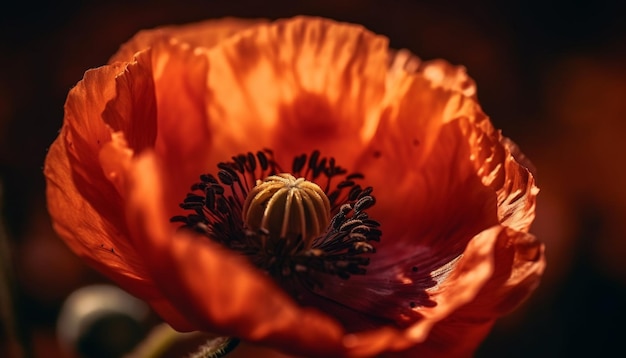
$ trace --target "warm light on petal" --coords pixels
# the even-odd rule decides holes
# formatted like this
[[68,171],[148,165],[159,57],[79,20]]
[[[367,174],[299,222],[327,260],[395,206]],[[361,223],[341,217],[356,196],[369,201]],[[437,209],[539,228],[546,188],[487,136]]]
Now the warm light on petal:
[[386,69],[388,40],[384,37],[376,36],[359,26],[336,23],[316,18],[295,18],[257,27],[243,32],[210,50],[209,91],[211,95],[209,110],[212,120],[211,130],[215,139],[213,150],[216,158],[226,158],[235,153],[267,147],[275,149],[279,161],[291,161],[291,156],[282,157],[284,153],[301,153],[315,148],[325,153],[332,153],[339,162],[349,165],[362,145],[368,140],[368,130],[376,125],[379,114],[379,103],[382,99]]
[[191,48],[201,48],[208,49],[216,45],[225,39],[245,29],[253,27],[267,22],[267,20],[259,19],[224,18],[179,26],[165,26],[153,29],[145,30],[140,31],[131,39],[120,47],[119,51],[110,59],[109,63],[130,61],[137,52],[150,48],[156,43],[161,42],[167,42],[172,39],[180,43],[185,43]]
[[207,114],[208,96],[206,85],[208,66],[206,56],[187,45],[174,40],[154,44],[154,54],[153,59],[156,103],[158,116],[157,127],[158,135],[153,149],[169,169],[168,173],[172,178],[173,197],[169,205],[171,216],[177,209],[177,201],[185,195],[191,185],[208,164],[213,140],[210,130],[210,120]]
[[138,152],[154,146],[157,132],[157,112],[153,74],[153,65],[151,59],[153,51],[147,50],[136,55],[115,77],[115,96],[110,99],[101,113],[104,123],[114,131],[122,132],[128,141],[128,145],[133,151]]
[[108,66],[85,73],[85,79],[71,91],[66,104],[66,119],[65,124],[58,138],[49,149],[44,168],[44,172],[48,181],[47,192],[48,208],[53,220],[55,229],[74,251],[100,270],[109,274],[126,289],[134,293],[142,291],[147,298],[157,295],[136,252],[126,239],[128,235],[125,218],[119,210],[122,200],[114,184],[105,176],[100,165],[99,152],[111,139],[111,132],[99,117],[107,102],[114,94],[113,79],[121,70],[120,66]]
[[[409,79],[404,82],[405,88],[398,88],[388,97],[389,104],[374,139],[359,160],[358,170],[364,173],[369,181],[386,200],[377,204],[374,215],[386,226],[385,232],[395,239],[382,244],[397,245],[402,243],[398,240],[411,240],[413,246],[417,238],[424,246],[436,242],[443,243],[438,237],[450,238],[450,229],[459,228],[465,231],[458,238],[467,240],[479,232],[496,223],[496,198],[494,192],[484,187],[472,158],[478,142],[467,136],[468,128],[473,128],[476,116],[480,114],[472,100],[456,92],[442,88],[433,88],[431,83],[421,76],[407,73]],[[410,226],[400,224],[409,222]]]

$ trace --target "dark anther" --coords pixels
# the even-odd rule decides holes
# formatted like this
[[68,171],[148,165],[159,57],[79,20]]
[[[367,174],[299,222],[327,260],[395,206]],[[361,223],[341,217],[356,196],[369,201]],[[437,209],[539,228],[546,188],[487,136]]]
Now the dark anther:
[[340,189],[348,187],[354,186],[355,182],[351,180],[345,180],[341,182],[337,185],[338,190],[339,189]]
[[292,169],[294,174],[296,173],[300,173],[302,169],[306,163],[306,156],[307,155],[303,154],[302,155],[295,157],[293,162]]
[[330,168],[328,169],[334,170],[335,166],[335,159],[331,157],[329,163],[328,167]]
[[412,272],[418,272],[418,267],[416,266],[414,266],[411,268]]
[[204,222],[204,218],[202,216],[194,214],[192,214],[188,216],[188,220],[192,223],[195,224]]
[[317,162],[319,158],[320,154],[321,153],[317,150],[316,150],[312,152],[309,159],[309,168],[315,171],[317,167]]
[[211,186],[211,190],[212,190],[216,193],[214,194],[220,195],[224,194],[224,189],[221,185],[217,184],[212,184]]
[[347,188],[351,188],[357,185],[355,180],[359,180],[364,178],[363,174],[359,173],[351,173],[332,190],[330,183],[333,179],[339,175],[344,175],[347,171],[343,168],[337,165],[335,159],[331,157],[322,157],[320,151],[316,150],[309,155],[302,154],[295,157],[292,164],[292,174],[295,176],[301,176],[310,181],[316,181],[322,175],[326,177],[327,181],[325,191],[334,211],[337,207],[338,202],[346,201],[345,194],[341,191]]
[[351,229],[351,234],[364,233],[369,233],[373,229],[366,225],[363,225],[361,220],[356,220],[352,219],[360,224],[357,226],[353,226]]
[[216,195],[215,191],[213,189],[210,189],[206,190],[206,196],[205,205],[209,210],[213,210],[215,209]]
[[[232,170],[232,168],[235,163],[236,162],[221,162],[217,164],[218,169],[225,170]],[[236,157],[232,157],[234,158],[232,159],[236,161]]]
[[227,201],[222,197],[220,197],[217,201],[217,208],[220,213],[225,214],[229,213],[230,209],[230,208]]
[[260,166],[263,171],[267,170],[268,166],[268,160],[266,156],[262,151],[258,151],[256,155]]
[[379,227],[380,225],[380,223],[375,220],[367,218],[362,221],[367,225],[371,227]]
[[202,208],[202,204],[196,203],[182,203],[178,205],[183,209],[188,210],[199,210]]
[[191,189],[192,191],[201,190],[201,191],[205,189],[206,187],[206,183],[194,183],[191,187]]
[[364,220],[368,219],[368,216],[366,212],[362,211],[355,211],[354,215],[352,216],[356,219],[360,220]]
[[358,199],[362,198],[366,196],[368,196],[372,193],[373,189],[372,187],[367,187],[360,192],[358,196]]
[[201,177],[200,178],[201,182],[206,183],[210,183],[211,181],[211,176],[208,174],[203,174],[199,176]]
[[360,242],[368,241],[367,240],[367,236],[363,234],[355,232],[351,232],[348,237],[353,241]]
[[247,171],[246,164],[247,156],[243,154],[238,154],[234,160],[236,164],[237,162],[237,169],[240,173],[244,173],[246,169]]
[[375,248],[370,244],[366,242],[362,241],[357,241],[359,242],[355,242],[353,246],[349,249],[349,252],[354,253],[373,253],[375,252]]
[[[233,181],[238,181],[239,179],[237,172],[233,168],[238,166],[231,163],[219,163],[217,168],[222,169],[219,171],[224,171],[228,173],[231,177]],[[218,175],[219,177],[219,172]]]
[[409,304],[410,308],[414,308],[418,306],[417,305],[415,302],[411,301]]
[[361,221],[357,220],[347,220],[339,227],[338,231],[342,232],[351,230],[352,229],[360,225],[361,223]]
[[365,196],[360,198],[357,202],[354,207],[355,212],[360,212],[365,210],[369,208],[375,204],[375,199],[371,196]]
[[336,168],[335,165],[335,160],[334,158],[330,158],[328,166],[326,170],[326,175],[331,177],[335,175]]
[[189,193],[185,199],[184,200],[185,203],[192,203],[190,202],[200,203],[204,201],[204,198],[201,196]]
[[218,173],[218,177],[223,184],[229,186],[233,184],[234,178],[228,171],[224,170],[220,170]]
[[208,175],[201,176],[204,182],[211,185],[219,185],[219,183],[216,178],[212,175],[210,174],[206,174]]
[[360,179],[364,179],[364,175],[360,173],[353,173],[346,176],[346,180]]
[[187,222],[187,218],[186,216],[182,216],[178,215],[179,216],[172,216],[174,217],[170,218],[170,222],[181,222],[185,223]]
[[336,230],[340,229],[339,228],[343,223],[346,218],[346,214],[352,209],[350,205],[348,204],[343,204],[340,209],[340,210],[331,220],[331,227]]
[[[319,162],[317,167],[312,168],[313,170],[313,179],[317,178],[322,172],[326,172],[326,165],[327,159],[325,158],[321,158],[323,159]],[[328,176],[330,177],[331,176],[327,175]]]
[[[224,164],[223,167],[231,167],[235,170],[241,173],[243,173],[244,172],[245,158],[240,155],[236,156],[233,156],[231,159],[234,161],[230,163],[220,163],[220,164]],[[220,167],[218,163],[218,168],[221,168]]]
[[335,203],[339,197],[341,191],[335,190],[329,194],[328,197],[330,203]]
[[247,155],[247,170],[250,172],[254,172],[256,168],[256,161],[254,156],[250,151]]
[[351,205],[346,203],[341,206],[339,210],[340,213],[345,215],[346,214],[352,210],[352,206]]
[[350,190],[348,194],[348,200],[353,201],[357,200],[362,191],[362,189],[360,185],[354,185]]

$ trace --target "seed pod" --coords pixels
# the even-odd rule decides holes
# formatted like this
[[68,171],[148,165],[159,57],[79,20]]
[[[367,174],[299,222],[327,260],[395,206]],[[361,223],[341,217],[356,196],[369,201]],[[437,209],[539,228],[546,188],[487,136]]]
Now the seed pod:
[[305,248],[310,248],[313,240],[321,234],[326,228],[330,219],[330,203],[324,192],[318,185],[303,178],[296,178],[290,174],[283,173],[271,176],[262,181],[257,182],[256,186],[249,192],[243,207],[242,218],[248,230],[257,232],[262,231],[268,232],[270,241],[274,243],[284,239],[291,241],[297,239],[302,240]]

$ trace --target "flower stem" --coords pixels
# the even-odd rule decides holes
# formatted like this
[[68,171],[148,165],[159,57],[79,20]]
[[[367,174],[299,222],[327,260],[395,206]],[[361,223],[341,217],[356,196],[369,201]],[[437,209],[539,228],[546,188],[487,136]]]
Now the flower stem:
[[236,338],[224,337],[208,336],[208,341],[206,333],[195,332],[185,333],[181,333],[176,331],[167,324],[163,323],[154,327],[143,342],[142,342],[125,358],[157,358],[170,356],[172,350],[177,351],[176,346],[183,346],[187,347],[194,342],[202,342],[197,339],[202,339],[205,343],[200,345],[197,351],[188,355],[189,358],[220,358],[225,356],[236,348],[240,340]]
[[226,337],[216,337],[218,338],[211,339],[201,346],[200,346],[198,351],[190,356],[190,358],[220,358],[225,356],[229,353],[233,351],[238,345],[240,341],[238,338]]

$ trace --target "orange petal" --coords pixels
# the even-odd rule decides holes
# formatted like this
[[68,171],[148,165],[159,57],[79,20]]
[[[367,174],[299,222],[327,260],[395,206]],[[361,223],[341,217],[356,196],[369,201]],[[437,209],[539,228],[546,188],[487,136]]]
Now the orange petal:
[[339,354],[342,330],[334,320],[315,310],[298,307],[286,294],[264,275],[254,269],[241,257],[204,238],[182,231],[176,232],[169,222],[163,198],[166,194],[162,190],[169,187],[153,153],[145,153],[133,166],[130,177],[128,211],[129,222],[135,223],[132,227],[134,244],[143,248],[142,254],[165,297],[199,330],[209,331],[219,334],[236,336],[248,341],[277,346],[289,353],[317,356]]
[[424,77],[431,81],[435,87],[440,87],[461,93],[465,96],[470,97],[476,100],[476,86],[474,81],[467,75],[465,67],[461,66],[453,66],[446,61],[438,59],[424,62],[421,67],[420,71]]
[[[419,320],[408,308],[410,302],[427,306],[429,297],[422,294],[429,284],[428,278],[421,275],[430,273],[462,254],[469,240],[482,231],[499,223],[517,229],[527,229],[526,224],[533,220],[536,189],[530,173],[516,163],[501,141],[501,137],[492,127],[473,99],[446,88],[434,88],[424,79],[417,75],[405,84],[406,98],[413,98],[399,103],[382,121],[369,153],[373,157],[361,159],[368,184],[373,184],[378,200],[371,214],[382,223],[383,238],[368,268],[367,279],[355,276],[348,282],[333,286],[322,294],[346,305],[375,316],[402,322]],[[379,288],[380,295],[363,292],[365,281]],[[374,160],[372,151],[381,150]],[[424,136],[412,142],[413,135]],[[386,290],[397,295],[384,296]],[[416,285],[413,289],[406,287],[408,283]],[[425,100],[422,106],[419,99]]]
[[[107,104],[103,114],[104,119],[114,130],[123,132],[130,146],[136,153],[153,148],[157,154],[169,169],[174,181],[172,184],[176,191],[176,199],[167,206],[172,209],[171,216],[178,210],[178,202],[185,197],[190,185],[197,180],[198,175],[210,169],[208,162],[212,138],[209,132],[209,119],[206,112],[208,94],[206,85],[208,67],[206,55],[175,38],[152,36],[145,34],[139,38],[149,42],[150,49],[135,53],[134,60],[115,79],[116,96]],[[132,40],[128,46],[136,43]]]
[[436,59],[438,60],[423,61],[409,51],[402,49],[391,53],[391,57],[388,76],[389,87],[396,85],[396,81],[401,81],[406,78],[406,73],[418,73],[431,82],[434,87],[439,87],[461,93],[466,96],[476,99],[476,86],[474,81],[467,75],[465,67],[461,66],[454,66],[444,60]]
[[[505,313],[522,300],[535,286],[543,269],[542,248],[538,242],[531,240],[524,234],[511,231],[501,226],[495,226],[475,236],[468,244],[465,250],[454,260],[434,271],[426,273],[436,280],[436,286],[426,289],[433,303],[410,308],[410,291],[425,292],[419,281],[413,281],[410,274],[404,273],[403,277],[396,277],[393,271],[385,278],[367,275],[367,279],[357,283],[358,275],[347,281],[325,282],[340,293],[331,297],[331,302],[338,302],[344,308],[361,309],[361,314],[374,316],[387,309],[397,313],[403,311],[405,316],[412,318],[413,322],[402,322],[399,318],[385,317],[407,327],[399,330],[396,326],[377,323],[381,328],[354,332],[344,337],[344,343],[349,350],[349,356],[370,356],[386,351],[408,350],[400,356],[469,356],[490,329],[494,319]],[[324,308],[329,313],[341,312],[326,301]],[[359,298],[370,302],[371,307],[359,307]]]
[[158,133],[154,149],[156,154],[168,169],[171,176],[173,195],[172,200],[167,207],[173,210],[169,215],[174,215],[179,203],[189,190],[190,185],[196,181],[199,175],[216,166],[209,166],[208,158],[211,153],[212,136],[209,130],[209,119],[206,112],[208,95],[206,86],[208,66],[206,56],[190,47],[175,40],[154,43],[152,49],[157,111],[158,115],[157,128]]
[[[212,152],[210,147],[212,140],[209,134],[209,119],[206,113],[207,87],[207,58],[202,52],[228,37],[242,30],[266,21],[226,18],[181,26],[169,26],[140,32],[120,48],[110,61],[112,63],[119,61],[137,61],[136,58],[148,54],[150,60],[146,63],[142,63],[150,76],[148,81],[137,85],[137,74],[125,72],[117,81],[118,93],[124,94],[111,103],[104,114],[109,124],[116,130],[123,130],[130,145],[136,151],[153,146],[179,182],[173,184],[178,189],[176,200],[168,206],[176,211],[178,201],[185,196],[190,184],[194,182],[199,174],[213,168],[216,164],[209,164],[207,157]],[[138,102],[133,100],[144,97],[142,91],[154,92],[153,99],[147,96]],[[152,120],[158,112],[158,120],[153,124]],[[150,118],[149,124],[142,118]],[[124,92],[127,88],[133,91]],[[139,111],[138,115],[132,111]]]
[[496,254],[498,237],[500,227],[494,227],[479,234],[470,241],[462,255],[447,274],[439,277],[439,284],[430,293],[436,305],[428,307],[417,307],[413,309],[423,317],[405,330],[392,330],[388,327],[372,332],[356,333],[345,343],[353,354],[359,356],[375,355],[385,350],[401,350],[416,346],[417,350],[423,343],[430,344],[430,331],[435,324],[445,319],[455,311],[464,305],[473,300],[490,278],[494,271],[494,258]]
[[52,218],[54,228],[57,233],[77,255],[82,257],[87,263],[119,284],[131,293],[147,298],[158,296],[150,279],[146,274],[141,262],[133,248],[115,225],[100,214],[81,193],[76,186],[75,176],[72,172],[64,140],[62,136],[51,145],[46,159],[44,172],[47,180],[47,188],[46,192],[49,212]]
[[157,112],[151,55],[150,50],[136,54],[129,63],[125,64],[123,71],[116,75],[114,81],[115,95],[98,114],[101,114],[103,121],[115,131],[123,132],[130,148],[137,153],[154,146],[157,130]]
[[[446,318],[435,324],[427,341],[411,350],[404,353],[409,356],[430,357],[464,357],[471,356],[488,333],[496,319],[509,312],[521,303],[536,287],[545,268],[544,246],[531,235],[511,230],[504,227],[497,227],[490,230],[496,240],[492,244],[493,271],[488,280],[472,300],[455,311]],[[451,276],[447,285],[457,287],[456,278]],[[442,287],[441,292],[446,295],[449,288]]]
[[441,357],[470,357],[491,327],[494,319],[507,312],[522,301],[537,285],[545,264],[542,245],[529,235],[513,231],[501,226],[496,226],[481,233],[471,240],[462,256],[454,266],[430,293],[437,304],[431,307],[419,307],[415,309],[423,318],[410,327],[402,331],[385,328],[375,331],[354,334],[345,340],[346,345],[354,356],[373,355],[385,350],[396,350],[411,348],[398,356]]
[[[477,109],[474,121],[469,121],[463,124],[464,136],[470,141],[471,159],[483,184],[493,190],[497,196],[497,207],[498,219],[502,224],[515,230],[528,232],[535,216],[536,197],[539,191],[535,184],[534,177],[525,165],[529,162],[520,156],[519,148],[513,145],[511,141],[501,135],[499,131],[495,130],[486,115]],[[518,158],[524,162],[518,163]]]
[[381,222],[384,235],[380,253],[385,245],[384,255],[397,260],[413,254],[417,245],[428,248],[430,257],[454,256],[460,253],[469,239],[481,231],[497,223],[496,193],[484,185],[472,159],[474,147],[479,145],[468,132],[472,125],[477,110],[472,100],[456,92],[440,88],[433,88],[431,83],[419,75],[415,75],[395,94],[389,93],[390,104],[383,117],[372,143],[359,160],[357,171],[364,172],[368,185],[375,187],[374,194],[378,199],[375,207],[371,210],[372,216]]
[[171,39],[175,39],[179,42],[188,44],[192,48],[199,47],[207,49],[212,47],[227,38],[240,31],[266,22],[266,20],[260,19],[242,19],[230,18],[216,19],[195,23],[179,26],[167,26],[146,30],[142,30],[135,35],[129,41],[122,45],[116,54],[110,59],[109,63],[113,63],[119,61],[130,61],[137,52],[145,50],[152,47],[156,42],[166,42]]
[[[149,99],[155,97],[151,90],[150,72],[145,65],[148,58],[144,55],[132,63],[106,66],[86,72],[84,78],[69,93],[65,108],[64,126],[59,136],[48,152],[44,170],[47,180],[47,193],[49,209],[57,232],[77,254],[85,258],[93,266],[131,292],[147,299],[158,296],[135,250],[127,241],[128,231],[124,215],[119,210],[123,205],[122,174],[134,152],[128,146],[123,132],[112,134],[111,127],[131,135],[136,150],[149,145],[137,132],[149,133],[155,119],[138,103],[150,103]],[[109,126],[105,121],[104,115],[109,121]],[[132,123],[129,118],[138,119]]]
[[179,308],[176,307],[168,300],[161,297],[156,299],[150,300],[148,301],[150,305],[159,316],[164,320],[173,328],[180,332],[191,332],[196,330],[198,326],[193,323],[186,317],[180,312]]
[[501,223],[516,230],[528,232],[535,217],[536,197],[539,191],[535,184],[535,179],[526,167],[519,163],[515,157],[511,154],[510,149],[506,146],[504,165],[502,169],[505,179],[503,185],[497,188],[498,202],[498,212]]
[[[111,141],[111,130],[104,122],[101,115],[107,103],[115,97],[115,76],[125,68],[122,64],[113,66],[106,66],[86,72],[84,78],[70,91],[65,106],[64,126],[56,142],[63,142],[62,146],[70,166],[67,170],[72,176],[73,185],[98,213],[124,234],[125,228],[124,220],[118,209],[121,205],[122,198],[112,184],[106,177],[102,171],[99,160],[99,154],[104,145]],[[57,165],[48,161],[50,166]]]
[[379,116],[378,111],[383,94],[387,60],[387,39],[373,34],[358,26],[333,22],[327,19],[299,17],[256,27],[252,30],[241,32],[208,51],[210,59],[209,88],[210,93],[209,112],[212,120],[213,146],[216,159],[228,159],[232,154],[266,147],[274,149],[279,162],[290,164],[293,155],[317,149],[336,157],[339,163],[350,166],[356,154],[372,134],[367,131],[374,127]]
[[[423,244],[435,242],[444,243],[437,236],[451,236],[441,232],[427,232],[432,228],[460,228],[465,230],[465,237],[469,238],[495,223],[494,219],[517,230],[527,230],[534,217],[535,197],[537,193],[533,178],[526,169],[518,164],[500,134],[495,131],[474,99],[463,94],[450,85],[434,84],[419,73],[406,74],[403,80],[396,74],[397,87],[386,94],[388,104],[372,143],[359,160],[357,170],[363,172],[379,199],[372,213],[383,225],[383,230],[394,244],[403,239],[418,240]],[[410,226],[402,224],[412,222]]]
[[[394,86],[390,87],[386,93],[384,109],[374,136],[368,148],[366,148],[358,162],[356,170],[366,172],[367,180],[376,188],[386,192],[379,192],[379,196],[405,197],[408,190],[414,187],[412,175],[424,169],[424,162],[433,155],[437,155],[436,150],[452,151],[441,147],[450,143],[442,143],[439,137],[439,133],[444,125],[461,117],[475,117],[475,103],[470,99],[457,92],[440,87],[435,87],[430,81],[419,74],[405,74],[403,79],[397,79]],[[442,164],[441,168],[447,167]]]

